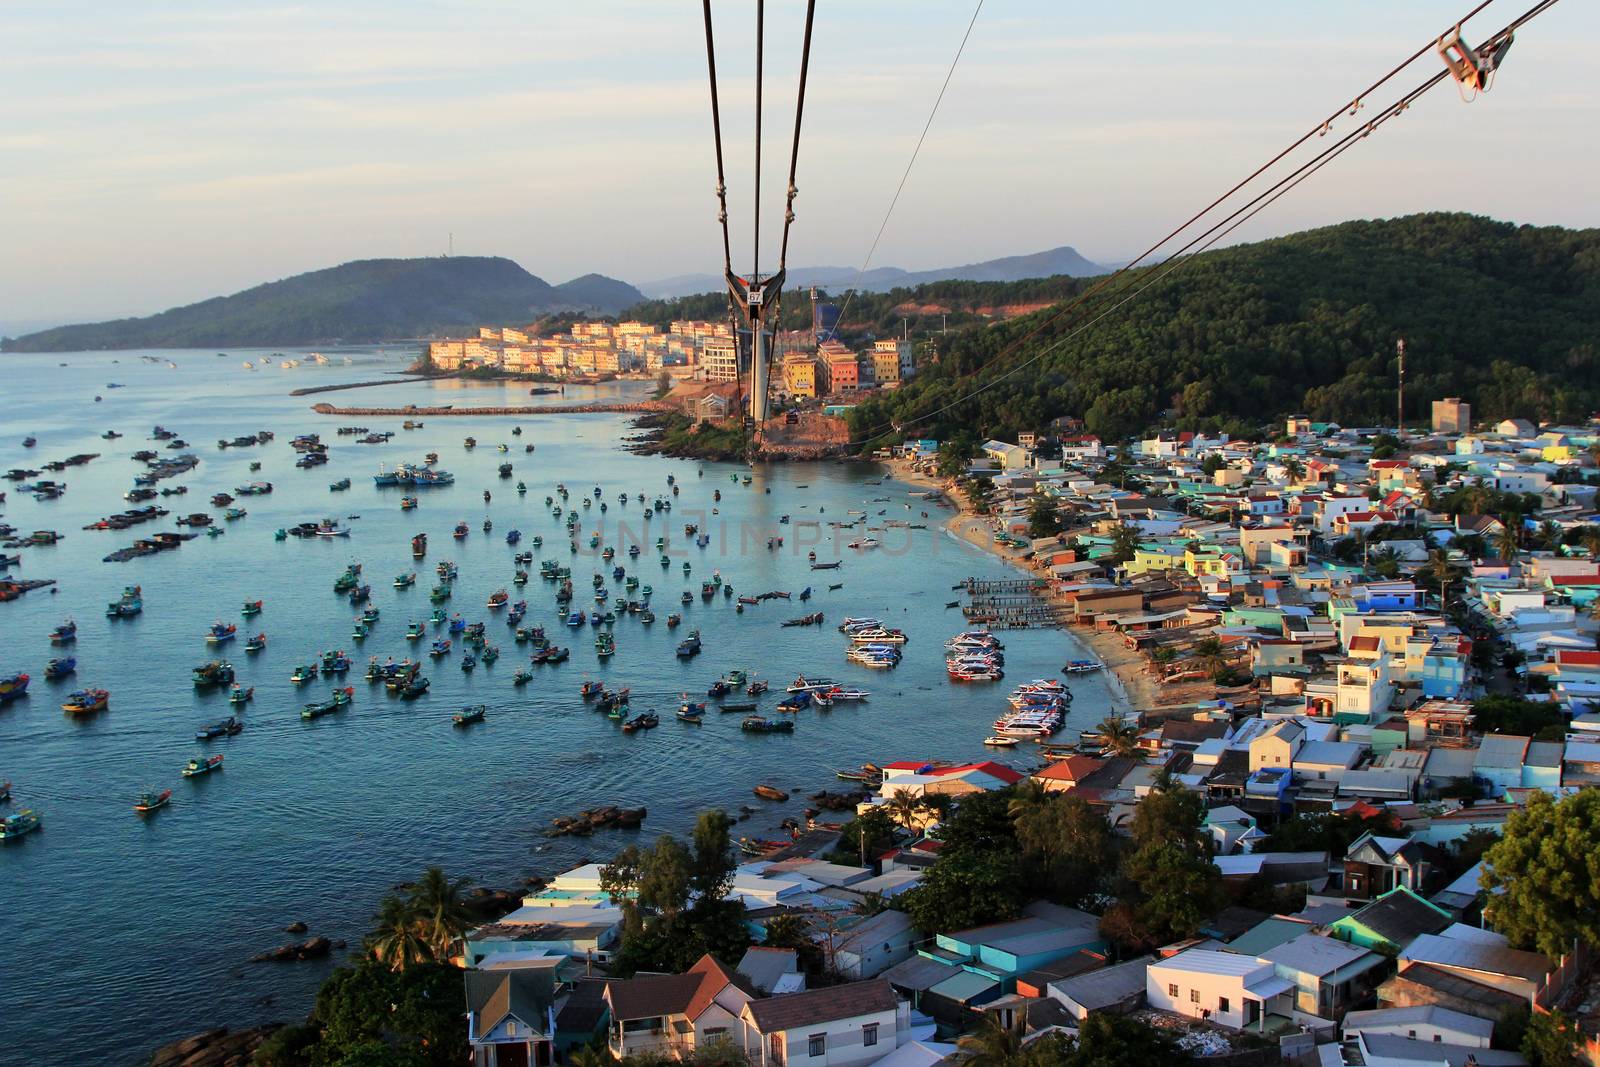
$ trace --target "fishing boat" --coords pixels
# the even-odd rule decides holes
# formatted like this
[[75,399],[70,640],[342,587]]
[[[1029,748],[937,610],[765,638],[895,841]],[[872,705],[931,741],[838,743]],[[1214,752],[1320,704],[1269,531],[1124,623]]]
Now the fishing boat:
[[42,816],[33,809],[22,809],[14,814],[0,817],[0,841],[8,841],[18,839],[42,826]]
[[[691,711],[681,707],[676,713],[676,718],[681,721],[693,724],[703,724],[704,711]],[[696,706],[703,708],[703,705]]]
[[371,589],[370,584],[362,584],[349,592],[348,597],[349,603],[356,605],[363,603],[370,599]]
[[319,673],[319,667],[316,661],[312,661],[306,664],[297,665],[292,672],[290,680],[293,684],[302,685],[316,678]]
[[784,627],[800,627],[805,626],[818,625],[824,622],[824,614],[819,612],[797,618],[786,620],[780,624]]
[[243,724],[234,717],[230,717],[203,727],[194,734],[197,740],[204,741],[225,736],[234,736],[243,730]]
[[601,658],[607,658],[615,654],[615,642],[612,634],[608,632],[603,632],[596,636],[595,647],[597,656]]
[[436,639],[432,644],[429,651],[430,656],[437,657],[443,656],[449,653],[451,646],[451,641],[448,639]]
[[192,669],[192,681],[197,688],[206,688],[233,684],[235,677],[234,669],[227,661],[213,660]]
[[866,701],[869,696],[868,691],[851,687],[837,687],[829,691],[829,695],[834,702],[857,702]]
[[762,784],[754,787],[753,791],[755,795],[764,799],[782,802],[789,800],[789,794],[785,791],[769,785]]
[[352,484],[350,477],[344,477],[328,485],[331,492],[341,492],[349,490]]
[[569,658],[570,652],[568,648],[564,647],[559,647],[551,650],[543,662],[550,664],[556,664],[564,661]]
[[470,672],[476,668],[477,661],[474,655],[467,653],[462,656],[459,662],[459,668],[464,672]]
[[233,640],[237,635],[237,626],[233,624],[225,624],[218,620],[210,628],[205,638],[207,644],[221,644]]
[[805,709],[811,705],[815,692],[803,692],[790,695],[780,700],[775,707],[778,712],[789,713],[796,713]]
[[427,537],[425,533],[419,533],[413,537],[411,543],[412,553],[415,558],[421,558],[426,554],[427,546]]
[[303,720],[312,720],[332,714],[353,701],[353,687],[346,687],[332,690],[329,699],[325,701],[308,703],[303,706],[301,716]]
[[246,601],[242,606],[241,613],[243,617],[248,618],[260,614],[263,609],[264,602],[260,599],[253,601]]
[[172,793],[171,788],[158,793],[148,790],[141,793],[132,808],[135,812],[142,815],[149,814],[167,805],[170,801]]
[[830,679],[814,677],[810,678],[802,675],[786,687],[786,691],[790,693],[807,693],[817,690],[831,690],[837,687],[837,683]]
[[509,594],[506,589],[501,588],[489,596],[485,606],[490,610],[497,610],[505,607],[509,601]]
[[217,770],[221,769],[224,759],[224,755],[219,754],[203,758],[190,758],[181,773],[184,777],[191,778],[205,775]]
[[513,685],[520,686],[530,682],[533,678],[533,671],[529,668],[519,668],[513,677]]
[[758,701],[740,701],[724,702],[718,705],[718,710],[723,713],[755,713],[758,709]]
[[753,715],[748,717],[741,722],[741,731],[757,733],[774,733],[778,732],[789,733],[793,732],[795,728],[794,720],[790,719],[778,720],[770,720],[760,715]]
[[261,651],[266,647],[267,639],[265,633],[258,633],[246,642],[245,649],[247,653],[253,653]]
[[653,712],[646,711],[622,723],[622,730],[629,733],[653,728],[659,725],[659,717]]
[[703,647],[699,630],[691,630],[687,638],[679,643],[676,650],[677,658],[689,658],[699,654]]
[[67,658],[51,659],[48,663],[43,674],[47,681],[57,681],[74,673],[76,669],[76,661],[74,657],[65,657]]
[[468,536],[470,531],[467,523],[463,521],[454,526],[453,537],[458,540],[464,539]]
[[484,722],[486,714],[486,705],[479,704],[472,706],[465,706],[459,711],[454,714],[452,719],[454,727],[464,727]]
[[52,644],[66,644],[76,640],[77,628],[75,621],[69,618],[64,622],[51,630],[48,638]]
[[19,673],[6,677],[0,678],[0,705],[3,705],[22,696],[26,693],[30,678],[26,673]]
[[882,769],[873,763],[863,764],[859,770],[850,771],[846,770],[835,771],[836,777],[842,780],[860,782],[876,786],[881,783],[883,775]]
[[399,697],[404,700],[414,700],[426,694],[430,686],[429,680],[425,677],[419,675],[414,677],[399,690]]
[[765,680],[753,680],[746,688],[747,694],[751,696],[757,696],[770,690],[769,683]]
[[253,697],[253,687],[246,688],[235,684],[230,688],[229,699],[229,703],[235,705],[241,705],[249,702]]
[[580,688],[580,698],[586,701],[594,698],[600,695],[604,689],[603,683],[597,680],[590,680],[583,683]]
[[135,616],[142,612],[142,603],[141,586],[130,586],[125,588],[120,599],[109,604],[105,613],[108,618],[127,618]]

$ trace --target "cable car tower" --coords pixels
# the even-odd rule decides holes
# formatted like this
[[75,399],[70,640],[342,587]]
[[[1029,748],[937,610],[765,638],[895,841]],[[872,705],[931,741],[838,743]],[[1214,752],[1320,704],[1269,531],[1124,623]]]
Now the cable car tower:
[[733,329],[737,353],[739,321],[741,317],[751,336],[751,376],[747,422],[758,435],[769,414],[769,359],[766,332],[770,324],[774,340],[781,323],[781,296],[786,274],[786,258],[790,227],[794,219],[793,203],[798,191],[795,182],[815,4],[815,0],[807,2],[782,239],[776,271],[763,276],[760,261],[760,218],[763,93],[764,0],[756,0],[755,151],[753,193],[753,238],[752,265],[749,275],[735,274],[732,263],[716,69],[711,0],[703,0],[703,6],[717,172],[718,221],[721,227],[730,324]]

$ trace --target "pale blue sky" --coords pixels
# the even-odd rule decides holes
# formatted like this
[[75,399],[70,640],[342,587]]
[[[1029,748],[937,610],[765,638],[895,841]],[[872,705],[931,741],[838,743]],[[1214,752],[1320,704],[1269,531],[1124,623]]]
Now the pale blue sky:
[[[720,268],[700,8],[693,2],[322,1],[317,3],[0,0],[0,325],[152,311],[353,258],[439,254],[453,230],[457,254],[505,254],[553,283],[592,270],[633,281]],[[919,269],[1071,244],[1094,260],[1133,254],[1470,6],[1467,0],[1320,4],[1291,0],[1198,3],[988,0],[930,137],[873,263]],[[1594,54],[1600,21],[1595,5],[1566,0],[1524,30],[1494,91],[1469,106],[1448,85],[1234,235],[1241,240],[1354,217],[1452,208],[1530,223],[1597,224]],[[791,264],[860,264],[973,7],[966,0],[819,0]],[[739,268],[748,257],[753,2],[719,0],[719,58]],[[767,247],[775,249],[803,4],[768,3]],[[1521,12],[1531,0],[1497,0],[1465,33],[1473,41]],[[1437,67],[1429,55],[1404,80],[1408,88]]]

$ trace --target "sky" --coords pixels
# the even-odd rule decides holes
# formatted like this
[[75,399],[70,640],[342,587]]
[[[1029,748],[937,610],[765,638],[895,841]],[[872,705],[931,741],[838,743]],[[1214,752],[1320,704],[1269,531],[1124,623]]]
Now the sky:
[[[552,283],[593,271],[635,282],[721,268],[704,42],[699,6],[685,0],[322,0],[318,3],[0,0],[0,333],[73,320],[144,314],[357,258],[458,254],[506,255]],[[1094,261],[1127,260],[1465,14],[1470,0],[1185,3],[1155,0],[1093,5],[1076,0],[986,0],[944,101],[870,265],[923,269],[1071,245]],[[1446,83],[1229,238],[1242,241],[1353,218],[1456,209],[1529,224],[1599,225],[1600,96],[1591,61],[1600,7],[1567,0],[1523,28],[1493,91],[1468,104]],[[818,0],[789,263],[861,266],[975,7],[974,0]],[[751,265],[754,0],[716,0],[714,7],[736,269]],[[769,269],[780,226],[803,17],[801,0],[768,3],[762,266]],[[1496,0],[1463,31],[1474,42],[1521,13],[1533,0]],[[1431,51],[1389,86],[1396,96],[1440,67]]]

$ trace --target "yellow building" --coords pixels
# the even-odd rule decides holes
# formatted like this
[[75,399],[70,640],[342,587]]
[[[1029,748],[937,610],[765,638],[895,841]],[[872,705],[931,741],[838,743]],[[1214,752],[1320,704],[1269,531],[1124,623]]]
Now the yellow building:
[[785,357],[782,366],[784,388],[791,396],[813,398],[817,395],[816,366],[815,359],[809,354],[795,353]]
[[713,339],[706,342],[701,353],[701,361],[704,368],[706,381],[717,382],[737,382],[739,365],[738,346],[733,339]]
[[1141,545],[1136,551],[1133,559],[1125,564],[1125,571],[1131,575],[1180,569],[1184,567],[1185,559],[1185,548],[1181,545],[1161,545]]
[[1242,556],[1234,551],[1203,546],[1197,550],[1193,548],[1186,548],[1184,555],[1184,569],[1191,575],[1198,578],[1204,576],[1225,577],[1242,574],[1244,570],[1244,562]]

